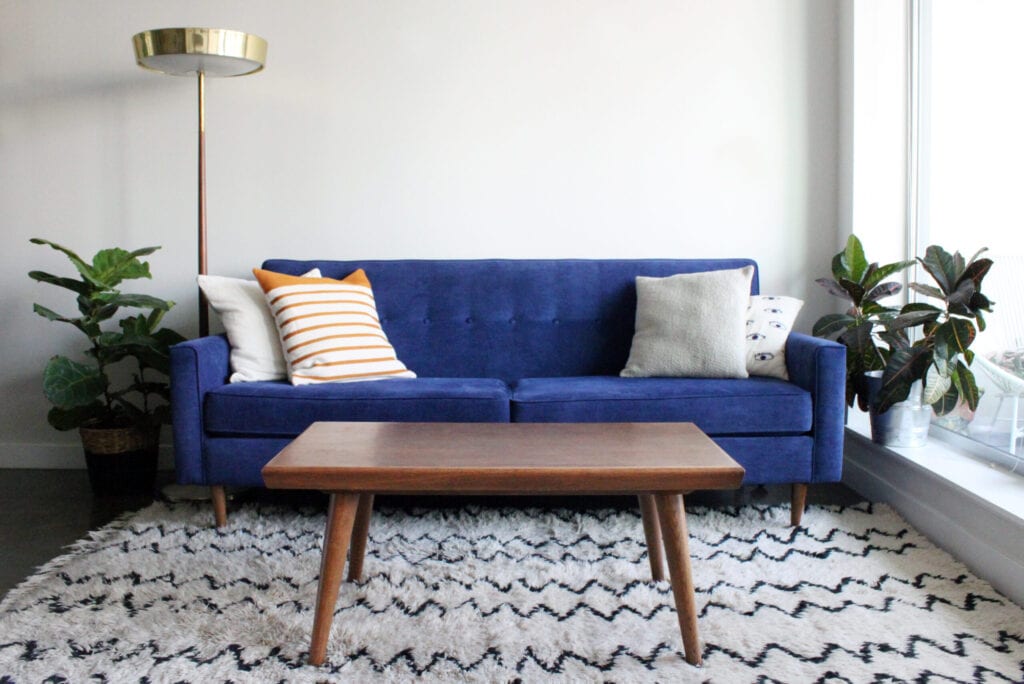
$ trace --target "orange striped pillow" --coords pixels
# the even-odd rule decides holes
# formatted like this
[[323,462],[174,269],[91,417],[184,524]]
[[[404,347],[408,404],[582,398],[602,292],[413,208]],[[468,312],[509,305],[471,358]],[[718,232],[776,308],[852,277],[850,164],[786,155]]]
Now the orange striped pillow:
[[349,382],[401,377],[417,377],[397,357],[380,324],[370,283],[363,270],[359,269],[342,280],[323,278],[290,276],[254,268],[254,273],[263,291],[279,333],[290,380],[295,385],[329,382]]

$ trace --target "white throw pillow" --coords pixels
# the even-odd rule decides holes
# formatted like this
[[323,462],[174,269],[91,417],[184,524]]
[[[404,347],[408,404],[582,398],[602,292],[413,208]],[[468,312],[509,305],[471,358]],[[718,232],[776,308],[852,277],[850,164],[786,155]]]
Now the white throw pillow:
[[785,358],[785,344],[797,316],[803,305],[803,301],[792,297],[759,295],[751,297],[746,320],[746,347],[747,351],[746,368],[750,375],[775,377],[788,380],[788,375]]
[[637,303],[635,331],[628,361],[620,375],[624,377],[748,377],[746,366],[745,321],[749,302],[753,265],[745,268],[676,275],[663,278],[636,277]]
[[[281,380],[287,378],[287,370],[275,322],[270,312],[260,285],[254,280],[208,275],[198,275],[198,283],[224,327],[230,347],[230,383]],[[302,277],[320,277],[319,268],[305,273]]]

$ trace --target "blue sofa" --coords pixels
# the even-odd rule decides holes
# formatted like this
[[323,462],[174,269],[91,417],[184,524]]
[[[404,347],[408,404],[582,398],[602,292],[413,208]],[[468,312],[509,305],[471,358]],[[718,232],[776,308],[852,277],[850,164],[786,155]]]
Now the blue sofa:
[[178,482],[212,486],[218,523],[224,523],[223,485],[262,486],[261,467],[313,421],[613,422],[688,421],[696,424],[746,469],[745,484],[793,483],[793,523],[800,520],[807,483],[838,481],[841,474],[844,418],[845,347],[833,342],[792,332],[785,347],[789,381],[763,377],[736,379],[618,377],[631,349],[636,303],[635,276],[658,276],[755,266],[751,294],[759,293],[756,264],[749,259],[653,260],[471,260],[303,261],[274,259],[264,262],[263,269],[297,275],[318,267],[325,277],[341,278],[363,267],[372,283],[382,325],[401,359],[419,378],[296,386],[283,382],[229,383],[229,347],[224,336],[209,336],[176,345],[171,351],[172,414]]

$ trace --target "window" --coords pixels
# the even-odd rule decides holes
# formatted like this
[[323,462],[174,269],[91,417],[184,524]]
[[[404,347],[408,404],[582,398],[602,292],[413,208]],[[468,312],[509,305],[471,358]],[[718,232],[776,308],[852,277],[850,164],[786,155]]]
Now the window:
[[[1016,0],[923,0],[911,3],[912,56],[911,87],[911,160],[911,177],[916,179],[916,199],[911,197],[910,230],[914,253],[922,256],[927,245],[937,244],[968,257],[984,246],[995,263],[982,289],[996,304],[974,346],[978,356],[972,367],[983,395],[974,416],[964,408],[936,420],[937,424],[1004,453],[1006,464],[1017,468],[1024,445],[1024,221],[1020,199],[1024,194],[1024,93],[1019,78],[1024,59],[1024,44],[1019,39],[1019,27],[1024,24],[1024,4]],[[927,280],[927,274],[918,273],[916,280]]]

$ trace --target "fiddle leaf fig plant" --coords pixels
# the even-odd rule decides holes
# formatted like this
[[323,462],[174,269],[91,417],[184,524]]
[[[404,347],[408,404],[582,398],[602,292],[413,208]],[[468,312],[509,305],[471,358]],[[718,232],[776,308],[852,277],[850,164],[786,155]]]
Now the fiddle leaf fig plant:
[[[987,249],[980,250],[968,261],[958,252],[950,254],[939,245],[928,246],[924,257],[917,260],[934,281],[935,285],[916,283],[908,285],[911,289],[939,303],[917,302],[903,306],[898,316],[886,322],[886,331],[880,336],[891,348],[884,370],[881,390],[876,400],[875,410],[883,413],[895,403],[906,399],[914,382],[922,379],[924,386],[922,402],[932,405],[938,415],[949,413],[963,400],[971,410],[976,410],[980,396],[973,372],[969,369],[975,354],[969,349],[979,331],[985,330],[985,320],[982,312],[991,312],[993,303],[981,292],[982,282],[992,265],[992,259],[979,258]],[[920,328],[920,336],[913,340],[910,331]]]
[[[85,351],[88,362],[82,363],[60,355],[51,358],[44,371],[43,392],[53,406],[48,414],[48,422],[59,431],[81,427],[107,428],[155,425],[169,421],[168,398],[169,347],[186,339],[172,329],[159,327],[164,315],[175,304],[149,295],[122,293],[118,287],[125,280],[151,278],[148,262],[138,259],[156,251],[160,247],[149,247],[129,252],[119,248],[100,250],[89,263],[66,247],[35,237],[31,242],[62,252],[77,270],[78,278],[61,277],[40,271],[28,272],[31,279],[70,290],[75,296],[77,315],[63,315],[39,304],[33,306],[35,312],[48,320],[70,324],[88,337],[89,346]],[[123,386],[115,387],[110,374],[115,364],[124,361],[131,365],[130,378]],[[117,330],[103,328],[105,323],[112,320],[124,308],[140,310],[138,314],[124,316],[117,321]]]
[[836,339],[847,347],[846,402],[851,408],[856,400],[862,410],[868,410],[868,392],[864,377],[864,372],[884,369],[888,361],[889,348],[878,343],[883,339],[879,336],[886,324],[901,314],[898,308],[885,305],[881,301],[902,291],[902,283],[888,279],[916,263],[912,260],[879,265],[876,261],[868,263],[861,240],[851,234],[844,249],[833,257],[831,266],[832,278],[820,278],[815,281],[826,288],[830,294],[844,299],[849,305],[845,312],[823,316],[813,326],[812,333],[816,336]]

